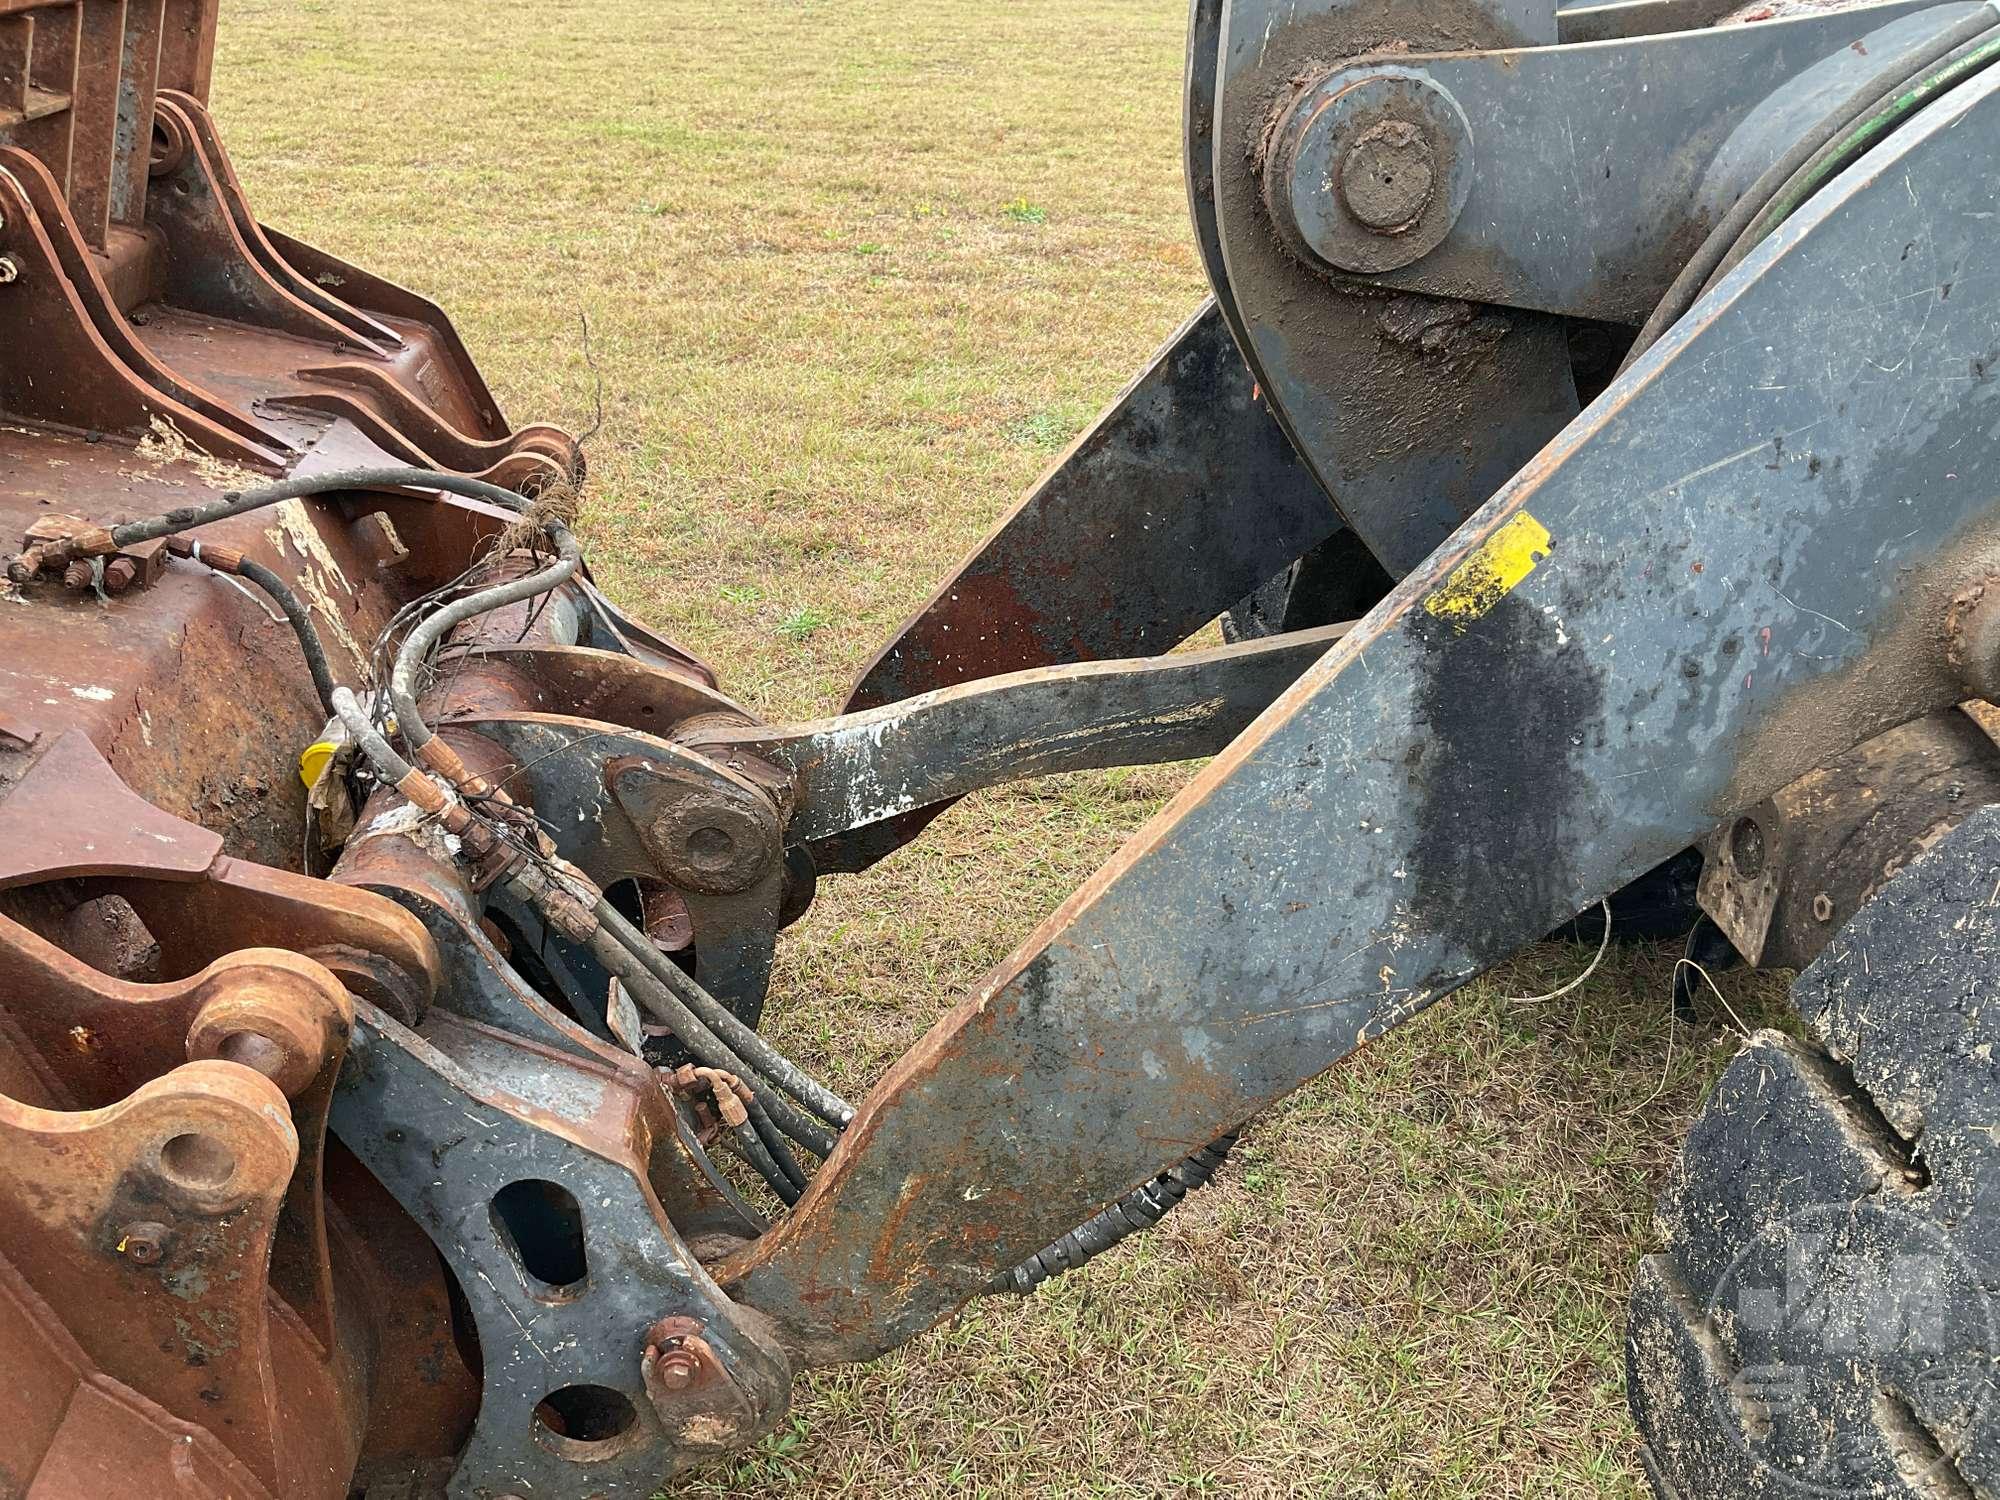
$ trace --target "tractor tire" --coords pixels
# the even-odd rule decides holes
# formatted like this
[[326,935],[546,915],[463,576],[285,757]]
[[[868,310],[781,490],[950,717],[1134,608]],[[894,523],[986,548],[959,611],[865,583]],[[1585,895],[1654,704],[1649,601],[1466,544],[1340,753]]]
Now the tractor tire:
[[1770,1030],[1752,1037],[1699,1112],[1655,1212],[1662,1251],[1641,1261],[1632,1293],[1626,1345],[1628,1393],[1648,1476],[1661,1500],[1908,1496],[1912,1500],[2000,1500],[2000,806],[1980,809],[1873,898],[1798,979],[1791,993],[1805,1040]]

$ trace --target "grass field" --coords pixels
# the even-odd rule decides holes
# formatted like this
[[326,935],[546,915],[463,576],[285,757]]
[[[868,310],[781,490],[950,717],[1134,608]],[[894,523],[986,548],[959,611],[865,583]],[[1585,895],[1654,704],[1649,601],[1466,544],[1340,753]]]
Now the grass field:
[[[452,310],[514,418],[593,423],[597,384],[579,332],[586,313],[604,402],[585,537],[600,577],[621,601],[716,662],[734,694],[771,716],[827,711],[870,651],[1203,294],[1177,171],[1183,0],[750,0],[730,11],[680,0],[228,0],[214,102],[252,196],[269,220],[435,296]],[[787,1431],[687,1491],[785,1496],[1188,1494],[1384,1497],[1633,1495],[1637,1490],[1620,1382],[1622,1301],[1655,1183],[1691,1104],[1734,1047],[1732,1034],[1672,1024],[1669,953],[1618,949],[1579,993],[1539,1008],[1505,998],[1554,988],[1589,955],[1549,946],[1462,993],[1256,1123],[1225,1178],[1151,1235],[1023,1303],[985,1303],[881,1365],[807,1378]],[[778,986],[786,1041],[856,1092],[1175,789],[1182,770],[1086,776],[971,799],[877,873],[829,886],[785,950]],[[1737,975],[1723,984],[1751,1024],[1773,1007],[1774,981]]]

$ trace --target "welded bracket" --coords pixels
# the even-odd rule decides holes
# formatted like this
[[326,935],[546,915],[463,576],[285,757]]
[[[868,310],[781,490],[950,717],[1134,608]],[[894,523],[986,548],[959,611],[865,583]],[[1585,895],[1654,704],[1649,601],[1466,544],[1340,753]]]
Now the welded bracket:
[[[673,1137],[664,1097],[635,1060],[619,1068],[553,1052],[519,1038],[439,1013],[419,1036],[364,1004],[335,1099],[332,1125],[342,1140],[426,1230],[457,1277],[478,1327],[484,1378],[479,1417],[450,1484],[454,1500],[513,1494],[650,1497],[667,1475],[759,1437],[783,1414],[789,1398],[789,1362],[764,1331],[727,1300],[690,1252],[661,1208],[651,1180],[656,1143]],[[681,1319],[708,1355],[697,1379],[671,1388],[657,1380],[657,1327]]]

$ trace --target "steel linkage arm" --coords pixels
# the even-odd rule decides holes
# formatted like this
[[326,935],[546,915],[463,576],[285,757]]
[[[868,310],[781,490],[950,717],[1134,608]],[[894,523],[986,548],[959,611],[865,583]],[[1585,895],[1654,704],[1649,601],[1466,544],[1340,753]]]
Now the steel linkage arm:
[[1009,781],[1111,766],[1177,761],[1216,754],[1351,628],[1351,622],[1202,651],[1152,658],[1037,668],[942,689],[872,710],[799,725],[756,725],[705,736],[690,747],[718,760],[742,754],[783,767],[796,777],[796,798],[786,830],[789,841],[818,840]]
[[1300,681],[881,1080],[791,1218],[719,1268],[719,1280],[779,1323],[786,1342],[819,1361],[864,1359],[911,1337],[1093,1210],[1252,1114],[1765,794],[1863,738],[1958,698],[1988,651],[1979,595],[2000,572],[1999,246],[1990,219],[2000,77],[1990,72],[1952,92],[1812,198]]

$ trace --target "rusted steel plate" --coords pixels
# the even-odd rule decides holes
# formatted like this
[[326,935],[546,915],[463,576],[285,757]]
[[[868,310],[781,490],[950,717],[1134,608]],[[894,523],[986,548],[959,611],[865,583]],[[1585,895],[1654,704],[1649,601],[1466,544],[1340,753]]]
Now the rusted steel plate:
[[815,1360],[863,1359],[910,1337],[1057,1234],[1750,804],[1854,743],[1964,695],[1940,639],[1954,597],[2000,570],[2000,454],[1967,438],[2000,420],[2000,385],[1965,375],[1993,339],[1985,303],[1951,293],[2000,278],[2000,245],[1984,224],[2000,74],[1986,73],[1941,100],[1812,199],[1301,681],[884,1077],[793,1216],[722,1272]]
[[[0,1251],[39,1297],[65,1314],[65,1327],[95,1366],[128,1389],[141,1391],[179,1421],[216,1430],[265,1487],[346,1470],[360,1446],[357,1427],[340,1419],[338,1387],[301,1325],[275,1314],[262,1270],[300,1147],[284,1096],[269,1081],[235,1064],[193,1061],[100,1110],[52,1115],[0,1097]],[[294,1383],[293,1394],[327,1419],[308,1423],[284,1422],[273,1373],[281,1365]],[[158,1250],[135,1262],[130,1244],[141,1236]],[[306,1492],[339,1493],[323,1481]]]
[[[553,644],[481,646],[476,653],[481,663],[511,668],[531,692],[517,706],[574,717],[604,720],[649,733],[666,733],[679,721],[701,714],[723,714],[747,720],[749,712],[705,683],[694,670],[674,661],[657,667],[620,652]],[[442,673],[450,691],[440,704],[446,718],[463,714],[474,706],[457,692],[452,670]]]
[[[424,349],[431,360],[452,370],[456,380],[442,384],[463,389],[463,397],[445,400],[440,408],[446,416],[479,437],[503,437],[510,429],[499,406],[448,316],[433,302],[265,224],[263,234],[280,255],[309,280],[339,287],[344,301],[389,327],[405,346]],[[437,399],[436,389],[427,392]]]
[[0,803],[0,889],[28,881],[143,871],[168,878],[195,879],[210,869],[222,850],[220,836],[161,811],[126,787],[83,733],[70,729],[43,749],[32,767]]
[[164,234],[162,265],[166,301],[181,309],[267,328],[331,348],[352,346],[381,358],[389,352],[302,297],[272,273],[245,232],[239,215],[232,214],[230,186],[210,149],[211,133],[203,130],[188,110],[168,96],[156,101],[160,119],[179,134],[181,150],[158,179],[149,218]]
[[[87,734],[132,789],[163,810],[221,834],[229,850],[281,865],[296,859],[304,812],[297,757],[323,720],[294,635],[268,601],[191,564],[173,563],[152,586],[103,601],[50,580],[29,586],[21,603],[0,602],[0,708],[54,735],[74,727]],[[106,522],[152,514],[216,494],[223,482],[202,478],[204,464],[0,424],[0,533],[17,537],[37,518],[58,505]],[[311,607],[338,678],[357,681],[362,641],[372,641],[400,600],[374,566],[361,529],[331,512],[295,504],[205,529],[203,538],[242,549],[289,581]]]
[[282,440],[249,417],[179,378],[148,351],[119,312],[96,259],[89,252],[54,179],[37,157],[11,148],[0,148],[0,166],[12,173],[38,217],[50,229],[50,239],[60,266],[111,352],[145,382],[273,456],[286,451]]
[[130,443],[145,439],[155,422],[170,422],[210,454],[253,467],[276,469],[271,453],[211,419],[125,365],[100,333],[77,288],[65,276],[52,236],[71,232],[67,224],[45,224],[33,210],[22,184],[10,171],[0,170],[0,248],[18,269],[5,285],[10,339],[7,359],[0,363],[0,413],[77,430],[117,434]]
[[0,1493],[73,1500],[112,1494],[185,1496],[187,1500],[261,1500],[271,1492],[209,1430],[179,1421],[154,1403],[104,1378],[84,1351],[10,1264],[0,1257],[0,1345],[9,1350],[13,1382],[8,1423],[0,1427]]
[[387,1191],[336,1140],[326,1155],[327,1193],[338,1209],[328,1228],[335,1261],[350,1278],[346,1288],[352,1300],[389,1314],[378,1319],[378,1343],[362,1452],[352,1481],[364,1493],[372,1481],[401,1479],[425,1466],[440,1472],[462,1446],[478,1410],[479,1387],[455,1337],[449,1291],[433,1243]]
[[435,946],[420,922],[394,904],[365,891],[348,889],[249,861],[224,856],[203,881],[182,884],[127,877],[107,883],[108,888],[125,897],[148,922],[170,963],[185,968],[242,946],[281,946],[308,951],[342,947],[369,954],[398,970],[423,1004],[438,987],[440,968]]
[[1337,516],[1261,404],[1216,305],[1210,300],[1165,344],[1152,363],[916,613],[859,677],[847,707],[856,711],[971,679],[1055,663],[1157,654],[1170,648],[1318,543],[1339,525]]
[[402,343],[393,330],[333,295],[326,287],[301,274],[276,251],[249,210],[247,198],[211,116],[200,102],[184,92],[169,88],[160,90],[160,124],[164,130],[187,130],[213,170],[216,195],[257,266],[285,291],[353,333],[358,347],[378,356]]

